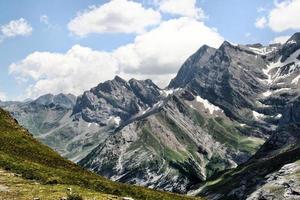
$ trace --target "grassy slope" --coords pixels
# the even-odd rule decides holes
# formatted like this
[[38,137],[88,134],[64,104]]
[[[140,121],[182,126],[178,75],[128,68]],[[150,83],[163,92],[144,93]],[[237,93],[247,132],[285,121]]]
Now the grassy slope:
[[19,174],[24,178],[34,180],[42,184],[52,184],[56,185],[61,184],[78,186],[82,188],[88,189],[99,192],[120,196],[129,196],[135,199],[146,200],[146,199],[161,200],[165,199],[176,200],[193,199],[191,198],[168,193],[160,192],[140,187],[116,183],[103,178],[83,169],[69,161],[61,157],[55,152],[49,148],[41,144],[32,137],[27,131],[22,128],[10,117],[8,113],[0,109],[0,168]]
[[207,127],[210,134],[212,134],[215,139],[221,143],[226,145],[228,147],[237,150],[248,153],[249,155],[253,155],[259,148],[264,142],[262,139],[253,137],[248,137],[244,135],[243,135],[236,129],[234,125],[226,123],[222,118],[216,118],[214,119],[209,119],[208,122]]
[[30,199],[39,198],[43,200],[54,200],[52,199],[58,200],[62,198],[62,197],[66,197],[68,192],[67,188],[72,188],[72,192],[76,194],[80,194],[85,200],[95,200],[93,199],[102,200],[122,200],[119,197],[105,194],[77,186],[71,185],[63,185],[59,184],[53,185],[44,185],[37,182],[33,180],[28,180],[18,176],[19,175],[4,170],[0,170],[0,200],[26,200]]

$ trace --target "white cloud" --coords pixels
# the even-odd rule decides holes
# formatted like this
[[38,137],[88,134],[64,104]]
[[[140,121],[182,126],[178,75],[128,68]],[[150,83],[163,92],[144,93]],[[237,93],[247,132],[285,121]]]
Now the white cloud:
[[256,27],[259,28],[263,28],[267,25],[267,21],[266,17],[259,17],[261,18],[257,18],[255,24]]
[[283,44],[292,36],[281,36],[274,38],[270,43],[270,44],[279,43]]
[[0,93],[0,101],[6,101],[7,98],[6,97],[5,93],[1,92]]
[[68,25],[68,29],[73,33],[79,36],[84,36],[91,33],[140,33],[144,32],[147,27],[155,25],[159,23],[161,19],[160,13],[150,8],[148,9],[144,8],[141,3],[139,3],[127,0],[111,0],[111,1],[98,7],[94,6],[83,12],[78,14],[75,18],[70,21]]
[[161,87],[165,87],[175,75],[184,61],[193,53],[204,44],[214,47],[218,47],[223,41],[223,39],[216,30],[208,27],[202,22],[189,18],[183,17],[162,22],[159,26],[150,31],[136,36],[134,42],[120,47],[112,52],[100,52],[76,45],[64,54],[44,52],[36,52],[29,55],[21,61],[10,66],[10,73],[14,74],[18,79],[29,79],[34,82],[28,89],[25,97],[35,97],[47,93],[57,93],[61,92],[66,93],[81,94],[82,92],[95,86],[99,83],[109,79],[112,79],[114,75],[118,74],[127,79],[133,78],[143,79],[150,78]]
[[279,32],[291,29],[300,29],[300,0],[287,0],[285,1],[280,2],[282,3],[277,3],[275,4],[275,8],[270,12],[269,17],[269,25],[271,29],[277,32]]
[[202,19],[206,17],[205,16],[204,12],[201,8],[197,7],[196,2],[197,4],[196,0],[153,0],[159,5],[159,9],[163,12],[167,13],[181,16],[190,17],[198,19]]
[[3,38],[6,38],[20,36],[26,36],[31,35],[33,29],[29,23],[23,18],[19,18],[21,19],[11,21],[7,24],[1,26],[0,29],[1,34]]
[[10,65],[10,73],[18,77],[32,79],[34,83],[28,87],[26,97],[35,97],[47,93],[54,93],[56,94],[62,92],[66,93],[81,94],[83,91],[95,86],[102,81],[113,78],[117,71],[117,61],[108,53],[104,52],[94,51],[89,48],[82,47],[78,45],[74,45],[69,51],[64,54],[44,52],[36,52],[29,55],[24,59],[18,63],[14,63]]
[[144,34],[137,36],[134,43],[121,47],[114,53],[118,58],[123,71],[127,73],[134,74],[140,73],[143,74],[167,74],[176,73],[182,63],[201,46],[205,44],[214,47],[218,47],[223,42],[223,38],[219,35],[217,31],[208,27],[202,22],[192,19],[183,17],[178,19],[174,19],[161,23],[159,27]]
[[274,5],[275,7],[269,11],[267,17],[262,17],[258,19],[257,20],[255,24],[257,28],[263,28],[267,26],[276,32],[280,32],[288,30],[295,30],[300,29],[300,0],[286,0],[284,1],[275,1]]
[[40,22],[46,24],[44,25],[49,25],[49,17],[47,15],[44,15],[40,16]]

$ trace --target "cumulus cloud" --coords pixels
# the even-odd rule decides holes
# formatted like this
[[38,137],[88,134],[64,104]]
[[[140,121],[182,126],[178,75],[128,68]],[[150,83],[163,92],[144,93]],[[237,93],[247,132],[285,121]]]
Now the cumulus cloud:
[[274,8],[270,10],[267,17],[262,17],[257,20],[255,24],[257,28],[263,28],[267,26],[271,28],[272,30],[276,32],[280,32],[288,30],[293,30],[300,29],[300,19],[299,21],[300,15],[300,0],[287,0],[285,1],[274,1],[275,3]]
[[280,3],[275,3],[276,7],[272,10],[271,11],[269,15],[269,25],[272,30],[279,32],[284,31],[290,29],[300,29],[300,4],[300,0],[286,0],[288,1],[283,1]]
[[174,19],[161,23],[159,27],[144,34],[137,36],[134,43],[121,47],[115,51],[114,55],[119,59],[123,71],[132,74],[140,73],[145,74],[163,74],[176,73],[178,69],[185,59],[198,49],[198,48],[204,44],[214,47],[218,47],[223,42],[223,38],[219,35],[217,31],[208,27],[202,22],[184,17],[178,19]]
[[1,34],[3,38],[9,38],[19,36],[26,36],[31,35],[33,29],[29,23],[23,18],[19,18],[21,19],[11,21],[7,24],[1,26],[0,29]]
[[156,4],[160,5],[159,6],[159,8],[162,12],[171,14],[176,15],[182,16],[195,18],[197,19],[201,19],[205,18],[205,16],[204,12],[201,8],[197,7],[196,2],[197,4],[196,0],[155,0]]
[[16,75],[21,78],[31,79],[34,83],[28,87],[26,97],[35,97],[47,93],[54,93],[56,94],[62,92],[67,93],[71,93],[78,95],[85,90],[97,85],[99,82],[113,78],[113,75],[117,73],[117,64],[115,59],[109,53],[105,52],[95,51],[89,48],[78,46],[80,45],[74,45],[69,51],[64,54],[45,52],[36,52],[29,55],[21,61],[10,65],[10,73]]
[[278,43],[284,44],[291,36],[278,36],[280,37],[276,37],[270,42],[271,44]]
[[259,28],[263,28],[267,25],[267,21],[266,17],[259,17],[261,18],[257,18],[255,24],[256,27]]
[[93,6],[86,10],[80,13],[78,13],[76,17],[69,22],[68,27],[69,30],[76,35],[80,36],[84,36],[91,33],[140,33],[144,32],[147,27],[155,25],[159,23],[161,19],[160,13],[150,8],[144,8],[142,4],[137,2],[126,0],[111,0],[111,1],[98,7]]

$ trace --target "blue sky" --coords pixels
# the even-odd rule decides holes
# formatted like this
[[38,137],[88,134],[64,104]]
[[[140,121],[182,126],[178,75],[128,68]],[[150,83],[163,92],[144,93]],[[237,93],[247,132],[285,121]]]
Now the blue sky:
[[[160,86],[164,86],[176,72],[187,57],[204,43],[217,47],[224,40],[241,44],[254,43],[258,42],[268,44],[277,37],[286,38],[299,30],[300,25],[290,19],[298,16],[297,12],[293,13],[293,8],[299,5],[299,0],[286,1],[260,0],[149,0],[139,1],[116,0],[114,5],[112,1],[90,0],[56,0],[48,1],[28,0],[24,1],[14,0],[0,0],[0,99],[23,99],[29,97],[34,97],[50,92],[57,93],[62,92],[79,94],[100,82],[104,81],[118,74],[127,79],[131,77],[142,78],[153,78]],[[278,13],[287,10],[290,14],[283,25],[279,18]],[[11,21],[18,21],[17,26],[12,26]],[[26,23],[25,28],[18,28],[22,23]],[[8,27],[10,32],[3,32],[4,27]],[[168,49],[168,44],[175,44],[172,48]],[[174,33],[168,29],[173,29],[178,32]],[[37,51],[37,56],[31,56]],[[175,6],[178,1],[178,10]],[[256,23],[261,18],[260,24]],[[72,28],[69,24],[73,21]],[[99,17],[98,21],[92,21]],[[12,71],[13,62],[15,66]],[[160,54],[165,54],[164,58]]]

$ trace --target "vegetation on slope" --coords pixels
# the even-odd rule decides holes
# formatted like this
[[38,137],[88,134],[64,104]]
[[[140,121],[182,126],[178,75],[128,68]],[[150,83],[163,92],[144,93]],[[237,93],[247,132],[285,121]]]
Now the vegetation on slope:
[[[122,200],[119,197],[112,195],[105,194],[77,186],[71,185],[63,185],[59,184],[51,185],[44,185],[37,182],[33,180],[28,180],[18,176],[19,175],[4,170],[0,170],[0,200],[14,200],[12,199],[20,200],[27,200],[37,198],[44,200],[58,200],[63,198],[63,197],[67,198],[68,196],[75,195],[82,197],[85,200],[91,200],[95,199],[100,200]],[[71,191],[67,190],[71,187]]]
[[21,128],[15,120],[10,117],[8,113],[0,109],[0,168],[19,174],[24,178],[37,181],[38,183],[51,185],[58,185],[62,184],[67,185],[73,185],[103,193],[119,196],[129,196],[135,199],[146,200],[146,199],[161,200],[165,199],[175,200],[194,199],[192,198],[169,193],[155,191],[153,190],[140,187],[116,183],[98,176],[93,173],[83,169],[75,164],[63,158],[49,148],[41,144],[30,135],[25,129]]

